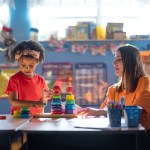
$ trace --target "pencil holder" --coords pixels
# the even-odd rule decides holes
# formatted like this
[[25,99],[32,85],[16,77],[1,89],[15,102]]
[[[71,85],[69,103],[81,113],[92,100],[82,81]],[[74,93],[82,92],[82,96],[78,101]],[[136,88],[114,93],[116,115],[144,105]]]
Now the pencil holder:
[[126,106],[124,110],[125,122],[126,123],[128,127],[138,127],[140,121],[141,111],[142,113],[142,108],[139,106]]
[[113,127],[121,127],[121,121],[122,113],[122,109],[120,108],[108,108],[108,113],[110,126]]

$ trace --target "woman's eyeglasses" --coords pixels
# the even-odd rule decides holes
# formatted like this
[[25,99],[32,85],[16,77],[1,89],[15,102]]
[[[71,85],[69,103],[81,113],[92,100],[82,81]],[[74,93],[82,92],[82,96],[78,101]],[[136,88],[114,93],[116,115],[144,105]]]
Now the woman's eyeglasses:
[[122,62],[122,58],[116,58],[115,60],[114,58],[113,64],[117,64],[121,62]]

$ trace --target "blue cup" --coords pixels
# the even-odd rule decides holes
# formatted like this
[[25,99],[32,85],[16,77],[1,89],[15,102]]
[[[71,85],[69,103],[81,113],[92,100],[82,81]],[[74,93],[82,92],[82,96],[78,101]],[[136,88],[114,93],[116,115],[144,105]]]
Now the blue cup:
[[121,123],[122,113],[122,109],[120,108],[108,108],[108,115],[109,119],[110,127],[121,127]]
[[140,118],[142,110],[143,109],[139,106],[126,106],[124,110],[125,122],[128,127],[138,127],[138,126],[140,122]]

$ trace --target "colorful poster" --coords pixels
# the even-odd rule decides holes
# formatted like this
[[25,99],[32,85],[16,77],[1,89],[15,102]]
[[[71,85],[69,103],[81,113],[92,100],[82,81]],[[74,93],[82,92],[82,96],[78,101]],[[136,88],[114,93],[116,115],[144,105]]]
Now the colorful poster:
[[61,89],[62,94],[63,93],[67,93],[67,90],[68,86],[72,86],[73,72],[73,68],[71,63],[53,63],[47,62],[49,63],[43,63],[42,68],[43,76],[45,79],[50,89],[52,89],[54,85],[59,85]]
[[106,64],[102,63],[80,63],[79,64],[75,64],[74,80],[75,78],[74,86],[76,98],[76,103],[81,106],[90,106],[94,105],[96,106],[100,106],[105,97],[108,85],[107,80],[107,71]]

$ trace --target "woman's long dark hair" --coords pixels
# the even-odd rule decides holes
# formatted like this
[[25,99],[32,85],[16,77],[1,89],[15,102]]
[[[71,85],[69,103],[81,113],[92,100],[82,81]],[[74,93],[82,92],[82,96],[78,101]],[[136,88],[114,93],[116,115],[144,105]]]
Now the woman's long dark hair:
[[138,48],[132,45],[127,44],[119,47],[118,47],[116,51],[119,51],[121,55],[123,66],[123,74],[121,83],[118,88],[119,93],[121,90],[122,92],[123,86],[123,81],[125,78],[126,84],[126,91],[129,92],[134,92],[136,89],[138,82],[140,78],[141,77],[145,76],[145,71],[144,73],[143,65],[140,53]]

